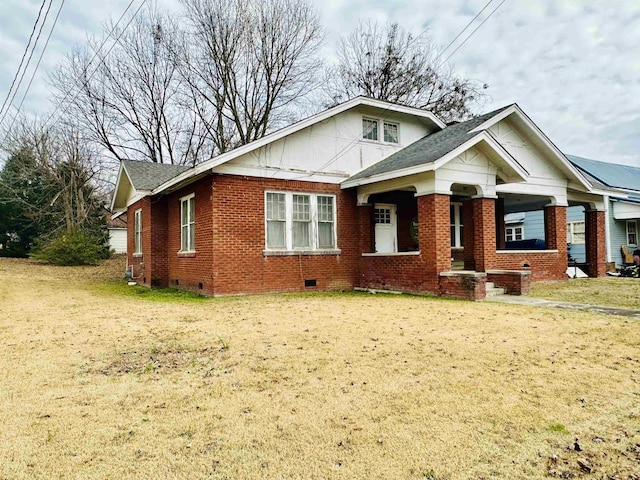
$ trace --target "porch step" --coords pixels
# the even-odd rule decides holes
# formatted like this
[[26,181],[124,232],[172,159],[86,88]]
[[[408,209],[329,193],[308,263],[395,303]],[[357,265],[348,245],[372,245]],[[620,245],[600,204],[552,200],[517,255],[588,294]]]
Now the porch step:
[[496,287],[494,282],[487,282],[486,285],[486,297],[501,295],[505,293],[505,289]]

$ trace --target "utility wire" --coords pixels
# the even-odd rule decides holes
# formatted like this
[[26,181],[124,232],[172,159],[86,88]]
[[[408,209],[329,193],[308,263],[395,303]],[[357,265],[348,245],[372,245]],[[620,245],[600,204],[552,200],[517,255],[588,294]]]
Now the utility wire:
[[474,16],[472,20],[468,22],[466,26],[462,29],[450,43],[437,55],[433,61],[434,64],[436,64],[438,60],[456,41],[469,27],[482,13],[494,0],[489,0],[479,12]]
[[481,28],[488,19],[506,2],[506,0],[502,0],[502,2],[493,10],[491,12],[469,35],[465,38],[459,46],[455,48],[453,52],[442,62],[438,68],[445,64],[464,44],[472,37],[479,28]]
[[[27,62],[27,66],[30,62],[42,32],[52,5],[53,0],[49,0],[49,4],[45,13],[45,16],[41,25],[40,26],[37,36],[28,59]],[[0,120],[0,126],[7,115],[15,97],[17,93],[18,89],[16,89],[13,94],[9,103],[7,109]],[[21,84],[27,69],[25,67],[18,82],[18,86]]]
[[46,41],[41,52],[38,60],[34,70],[19,105],[11,123],[7,131],[10,132],[17,118],[20,113],[20,110],[23,104],[31,86],[36,74],[49,42],[53,32],[58,20],[63,7],[65,3],[65,0],[62,0],[52,25]]
[[[45,4],[47,0],[43,0],[41,5],[35,22],[32,29],[27,45],[23,54],[18,68],[15,74],[13,79],[9,90],[0,109],[0,114],[3,112],[14,86],[21,69],[27,53],[31,44],[32,39],[40,19],[41,14]],[[25,67],[25,69],[28,68],[28,63]],[[19,89],[20,85],[15,88]]]
[[[100,63],[104,63],[104,59],[108,56],[124,33],[129,26],[133,21],[145,4],[147,0],[143,0],[128,22],[111,45],[109,49],[100,60]],[[71,92],[69,90],[62,100],[46,120],[43,125],[43,129],[55,115],[61,106],[63,101],[68,97]],[[61,115],[65,113],[78,96],[80,92],[79,89],[71,100],[62,110],[59,114]],[[97,71],[99,67],[99,63],[86,80],[89,81]],[[99,53],[100,49],[106,41],[106,38],[105,40],[92,59],[96,57]],[[125,14],[133,1],[132,1],[125,11]],[[124,12],[123,14],[120,18],[124,17]]]
[[[106,43],[111,37],[115,30],[118,26],[135,1],[136,0],[131,0],[124,11],[120,16],[115,24],[110,31],[102,41],[87,64],[87,67],[91,65],[102,49]],[[76,79],[71,87],[67,91],[62,99],[58,103],[54,110],[44,123],[45,127],[54,115],[57,108],[61,106],[71,93],[71,92],[74,87],[79,85],[82,75],[79,75]],[[78,97],[76,93],[76,95],[73,100]]]

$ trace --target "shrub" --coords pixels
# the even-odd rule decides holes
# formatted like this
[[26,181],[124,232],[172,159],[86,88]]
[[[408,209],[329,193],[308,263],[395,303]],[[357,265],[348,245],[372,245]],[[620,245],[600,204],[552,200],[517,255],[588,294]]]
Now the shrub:
[[73,232],[66,232],[57,237],[39,244],[36,247],[32,257],[56,265],[70,266],[85,265],[93,265],[98,264],[101,259],[108,258],[108,248],[105,247],[103,239],[93,235],[88,234],[82,231],[75,231]]

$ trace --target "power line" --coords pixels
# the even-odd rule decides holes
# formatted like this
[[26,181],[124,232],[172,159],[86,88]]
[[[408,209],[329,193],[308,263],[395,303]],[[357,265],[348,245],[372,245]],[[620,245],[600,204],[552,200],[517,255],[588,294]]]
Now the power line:
[[479,28],[481,28],[488,19],[506,2],[506,0],[502,0],[502,2],[482,21],[462,42],[439,66],[438,68],[445,64],[464,44],[472,37]]
[[[123,28],[108,50],[101,59],[99,63],[104,63],[104,59],[108,56],[124,33],[143,7],[147,0],[143,0],[128,22]],[[57,110],[62,104],[64,100],[68,97],[71,92],[69,90],[62,100],[46,120],[43,125],[43,129],[56,114]],[[64,114],[68,109],[71,104],[79,95],[80,91],[78,90],[72,99],[67,104],[60,113],[60,115]],[[97,71],[99,66],[98,64],[85,81],[89,81]],[[98,55],[101,48],[107,40],[105,39],[100,47],[91,60],[91,61]],[[133,0],[132,1],[125,11],[126,12],[133,2]],[[76,85],[80,78],[79,76],[75,83]],[[117,23],[112,31],[116,29]],[[124,13],[120,18],[121,20],[124,15]]]
[[10,132],[20,112],[20,110],[28,93],[36,74],[49,42],[53,32],[56,25],[65,2],[65,0],[62,0],[52,25],[46,41],[41,52],[38,60],[26,89],[23,95],[20,103],[18,107],[17,106],[17,111],[8,129],[9,133]]
[[[47,19],[50,10],[53,2],[53,0],[50,0],[46,11],[45,16],[39,30],[35,41],[28,59],[27,62],[27,66],[30,62],[32,57]],[[17,93],[18,89],[16,89],[13,94],[10,101],[9,100],[9,105],[0,120],[0,125],[1,125],[9,111],[10,108]],[[21,84],[27,69],[25,67],[18,82],[18,86]]]
[[[45,4],[47,0],[43,0],[41,5],[35,22],[28,40],[28,42],[24,52],[23,53],[19,66],[15,74],[13,79],[9,90],[0,109],[0,114],[3,112],[15,84],[17,78],[20,73],[24,60],[31,44],[32,39],[40,19],[41,14]],[[28,63],[25,67],[25,69],[28,68]],[[19,89],[19,84],[15,89]]]
[[467,23],[467,24],[456,36],[436,57],[433,61],[435,65],[437,61],[455,42],[469,27],[482,13],[494,0],[489,0],[479,12],[474,16],[472,20]]
[[[90,66],[94,60],[99,54],[102,49],[120,23],[135,1],[136,0],[131,0],[124,11],[120,16],[115,24],[99,46],[95,51],[93,55],[87,64],[87,66]],[[80,74],[76,79],[71,87],[67,91],[62,99],[58,103],[54,110],[47,119],[44,123],[45,127],[54,115],[57,108],[64,103],[71,93],[72,89],[79,84],[82,76]],[[137,13],[137,10],[134,15],[134,17]],[[77,97],[77,93],[76,95],[73,100]]]

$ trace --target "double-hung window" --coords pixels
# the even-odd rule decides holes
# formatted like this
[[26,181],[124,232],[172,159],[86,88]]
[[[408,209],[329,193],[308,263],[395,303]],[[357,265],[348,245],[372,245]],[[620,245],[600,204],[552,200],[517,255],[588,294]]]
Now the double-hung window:
[[384,122],[384,134],[383,138],[385,143],[392,143],[399,144],[399,136],[398,134],[399,128],[398,124],[389,122]]
[[363,118],[362,122],[363,130],[363,139],[367,140],[378,141],[378,121],[371,119]]
[[181,252],[195,252],[195,194],[190,194],[180,199],[181,225]]
[[139,209],[134,212],[134,255],[142,255],[142,211],[143,210]]
[[626,221],[626,228],[627,244],[630,246],[638,246],[637,231],[637,220]]
[[319,194],[283,192],[266,192],[265,199],[266,250],[302,251],[336,249],[335,211],[335,196]]
[[463,247],[463,208],[462,203],[453,203],[453,201],[450,205],[450,222],[451,248],[458,248]]
[[585,221],[578,221],[574,222],[567,222],[567,244],[585,244]]
[[383,121],[383,119],[362,118],[362,131],[363,129],[362,139],[376,142],[380,141],[379,129],[379,125],[382,124],[382,140],[384,143],[399,144],[399,125],[398,123]]

